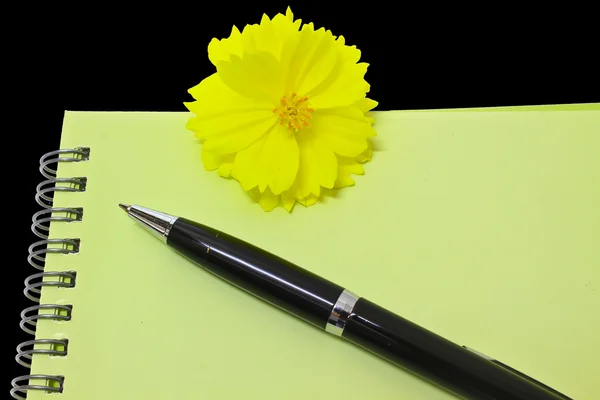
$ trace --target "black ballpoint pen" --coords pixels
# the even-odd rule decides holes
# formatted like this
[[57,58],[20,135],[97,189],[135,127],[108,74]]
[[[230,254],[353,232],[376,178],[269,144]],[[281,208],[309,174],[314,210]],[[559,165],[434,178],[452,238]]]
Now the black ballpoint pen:
[[491,400],[564,400],[570,398],[516,370],[480,353],[447,340],[337,285],[275,255],[225,233],[199,223],[139,206],[118,204],[127,214],[168,245],[190,260],[228,282],[302,319],[323,330],[352,342],[464,399]]

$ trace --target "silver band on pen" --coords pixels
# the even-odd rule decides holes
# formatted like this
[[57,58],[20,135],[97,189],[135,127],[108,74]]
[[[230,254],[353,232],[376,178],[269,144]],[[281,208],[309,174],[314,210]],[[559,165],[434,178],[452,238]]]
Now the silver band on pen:
[[326,331],[337,336],[341,336],[343,332],[349,316],[352,312],[355,305],[359,298],[358,296],[348,290],[344,289],[332,309],[326,325]]

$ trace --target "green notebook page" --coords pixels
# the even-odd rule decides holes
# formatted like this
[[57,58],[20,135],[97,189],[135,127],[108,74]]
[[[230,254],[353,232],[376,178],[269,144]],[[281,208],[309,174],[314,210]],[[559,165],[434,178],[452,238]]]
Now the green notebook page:
[[[298,205],[291,215],[279,208],[268,214],[242,192],[238,184],[204,171],[193,134],[185,129],[189,113],[127,112],[66,112],[60,148],[91,147],[90,161],[60,164],[58,177],[85,176],[89,180],[84,193],[56,193],[54,206],[84,207],[82,223],[52,223],[50,238],[81,238],[80,253],[72,255],[48,254],[46,271],[76,270],[76,288],[44,288],[42,303],[73,304],[71,322],[38,321],[37,338],[69,338],[67,357],[34,356],[32,373],[64,375],[64,393],[50,397],[57,400],[192,399],[330,399],[334,392],[346,399],[452,399],[451,395],[353,345],[317,329],[225,283],[179,256],[124,215],[117,203],[132,203],[197,220],[247,240],[325,277],[457,343],[488,354],[576,399],[599,399],[600,314],[600,107],[586,107],[578,111],[575,107],[493,111],[391,111],[375,113],[377,133],[374,158],[354,186],[308,209]],[[46,394],[32,390],[29,400],[49,399]]]

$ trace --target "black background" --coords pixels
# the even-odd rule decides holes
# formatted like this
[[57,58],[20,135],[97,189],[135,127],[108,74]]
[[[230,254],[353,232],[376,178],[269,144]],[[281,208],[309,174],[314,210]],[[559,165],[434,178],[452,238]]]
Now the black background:
[[241,29],[246,23],[258,23],[263,12],[271,16],[291,6],[296,17],[346,37],[346,42],[362,50],[362,61],[371,63],[366,78],[372,86],[369,97],[379,101],[378,110],[482,107],[596,102],[600,101],[597,55],[598,47],[591,10],[544,7],[527,10],[522,6],[490,3],[485,9],[479,4],[445,7],[437,3],[322,1],[257,2],[196,3],[148,2],[137,5],[96,3],[94,7],[25,5],[23,10],[5,8],[3,15],[4,33],[3,48],[4,152],[3,212],[8,218],[3,225],[4,251],[3,259],[5,304],[3,330],[10,338],[2,345],[11,374],[4,379],[8,391],[10,379],[28,372],[14,361],[15,345],[32,337],[19,330],[20,310],[33,304],[22,295],[24,278],[36,271],[26,263],[28,246],[38,239],[30,231],[31,215],[40,209],[34,199],[35,187],[43,179],[38,170],[38,160],[44,153],[59,148],[63,110],[145,110],[186,111],[182,103],[190,99],[187,90],[215,71],[207,56],[207,45],[212,37],[222,38],[228,36],[234,23]]

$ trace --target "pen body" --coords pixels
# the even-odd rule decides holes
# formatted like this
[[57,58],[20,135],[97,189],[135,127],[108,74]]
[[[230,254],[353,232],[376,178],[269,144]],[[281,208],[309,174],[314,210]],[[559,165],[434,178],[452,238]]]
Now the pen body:
[[360,298],[355,305],[349,317],[342,335],[346,339],[465,399],[490,400],[565,400],[566,398],[508,370],[481,356],[433,333],[379,306],[364,298]]
[[465,399],[488,400],[563,400],[568,399],[542,384],[538,384],[496,363],[435,334],[363,298],[355,298],[346,315],[339,302],[344,298],[344,288],[266,251],[232,236],[199,223],[179,217],[172,225],[166,237],[167,244],[200,266],[232,284],[324,330],[329,330],[328,319],[335,314],[346,321],[337,333],[347,340]]
[[324,330],[333,306],[342,292],[343,288],[304,269],[268,252],[227,234],[190,220],[180,217],[173,224],[167,238],[167,244],[205,269],[234,285]]

